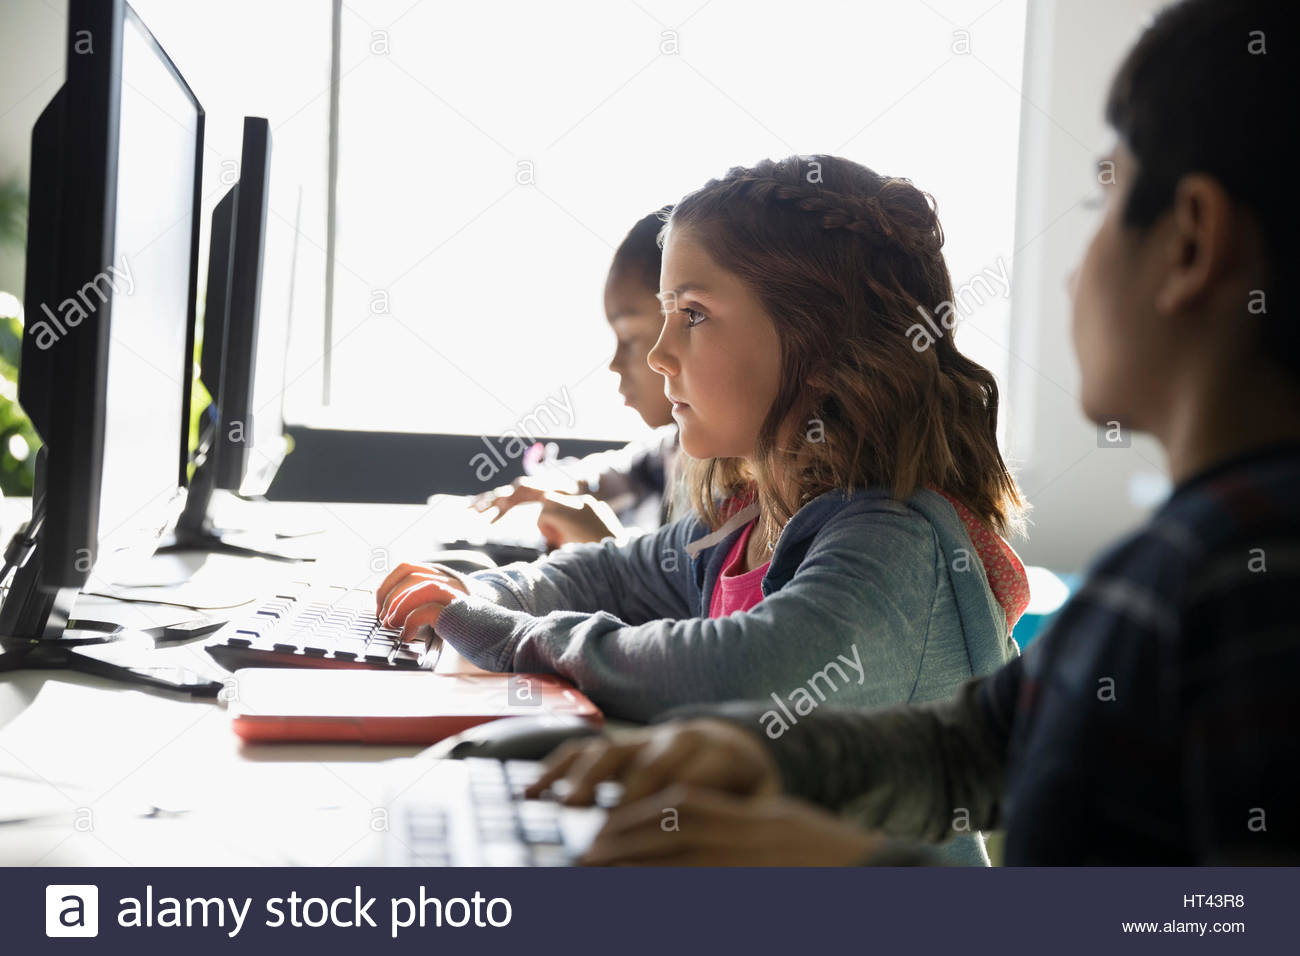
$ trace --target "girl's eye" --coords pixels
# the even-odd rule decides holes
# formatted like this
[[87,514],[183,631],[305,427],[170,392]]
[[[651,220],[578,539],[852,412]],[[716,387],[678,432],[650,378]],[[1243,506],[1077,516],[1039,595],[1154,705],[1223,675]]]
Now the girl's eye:
[[703,313],[693,309],[687,308],[682,308],[682,313],[687,316],[687,327],[691,328],[699,324],[707,318]]

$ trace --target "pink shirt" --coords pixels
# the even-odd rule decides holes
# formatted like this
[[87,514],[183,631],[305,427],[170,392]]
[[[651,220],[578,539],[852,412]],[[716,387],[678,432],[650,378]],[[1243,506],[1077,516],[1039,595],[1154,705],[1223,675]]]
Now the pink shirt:
[[735,573],[735,566],[740,562],[755,522],[750,522],[744,529],[726,557],[711,597],[709,617],[713,618],[724,617],[736,612],[749,610],[763,599],[761,582],[770,565],[770,560],[747,572]]

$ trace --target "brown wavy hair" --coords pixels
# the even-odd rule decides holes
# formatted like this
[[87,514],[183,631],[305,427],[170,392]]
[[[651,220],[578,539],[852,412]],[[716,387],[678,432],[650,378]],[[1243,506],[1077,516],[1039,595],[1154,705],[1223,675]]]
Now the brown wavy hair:
[[686,477],[695,511],[715,530],[743,499],[757,497],[767,528],[780,528],[805,501],[828,491],[868,487],[887,488],[898,501],[927,486],[952,496],[1003,536],[1021,530],[1025,503],[996,445],[999,392],[991,372],[959,353],[949,333],[919,351],[908,328],[953,298],[952,282],[942,253],[943,235],[932,198],[905,179],[882,176],[856,162],[819,154],[764,161],[753,167],[736,167],[680,200],[665,225],[663,234],[680,232],[699,242],[718,265],[736,275],[755,292],[775,326],[781,345],[781,385],[757,437],[754,459],[716,458],[688,462]]

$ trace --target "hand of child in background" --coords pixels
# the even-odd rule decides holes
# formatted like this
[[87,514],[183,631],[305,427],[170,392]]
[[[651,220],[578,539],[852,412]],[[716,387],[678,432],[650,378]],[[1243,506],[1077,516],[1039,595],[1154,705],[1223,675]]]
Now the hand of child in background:
[[542,775],[525,793],[535,798],[556,783],[565,804],[584,805],[592,803],[598,782],[620,779],[623,786],[622,805],[630,804],[674,784],[705,788],[741,796],[771,796],[781,792],[780,772],[759,737],[726,721],[701,719],[666,723],[610,738],[569,742],[551,756]]
[[608,537],[618,537],[624,533],[624,527],[607,504],[589,495],[573,495],[548,490],[543,494],[541,511],[537,521],[538,529],[552,548],[575,542],[596,542]]
[[421,626],[433,627],[443,608],[458,597],[469,594],[469,590],[460,574],[440,565],[423,566],[403,563],[391,572],[376,590],[376,615],[384,626],[402,628],[401,639],[405,641],[415,640]]
[[742,797],[703,788],[677,784],[635,803],[625,803],[613,810],[580,862],[585,865],[744,866],[788,866],[799,865],[850,866],[867,862],[883,845],[885,838],[803,801],[780,796]]
[[575,483],[570,482],[559,484],[554,480],[548,481],[540,478],[524,476],[516,479],[512,484],[501,486],[477,496],[472,503],[473,508],[480,513],[496,506],[498,513],[492,519],[493,524],[515,506],[543,500],[548,491],[556,491],[569,494],[576,494],[579,490]]

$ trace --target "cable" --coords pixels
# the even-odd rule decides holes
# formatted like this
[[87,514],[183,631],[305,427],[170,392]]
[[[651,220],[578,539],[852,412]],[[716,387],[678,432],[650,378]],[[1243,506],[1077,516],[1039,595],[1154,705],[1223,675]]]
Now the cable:
[[126,597],[102,592],[88,591],[82,591],[83,595],[103,598],[126,603],[163,605],[198,611],[215,610],[225,610],[238,608],[257,601],[256,597],[233,604],[213,605],[199,605],[179,602],[132,597]]
[[37,542],[37,538],[44,519],[43,497],[35,502],[32,517],[15,531],[4,551],[4,563],[0,573],[0,586],[3,586],[9,575],[13,570],[22,566],[26,561]]

